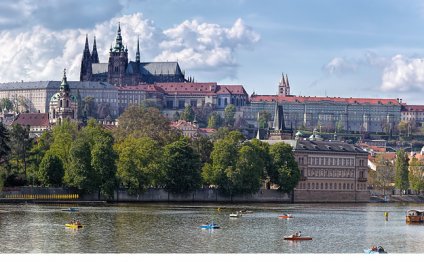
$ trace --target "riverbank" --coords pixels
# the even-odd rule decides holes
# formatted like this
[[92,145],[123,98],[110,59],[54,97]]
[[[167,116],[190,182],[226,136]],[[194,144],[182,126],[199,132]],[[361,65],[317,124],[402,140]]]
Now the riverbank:
[[384,198],[384,196],[371,196],[370,198],[370,202],[396,202],[415,203],[424,203],[424,196],[418,195],[389,195]]

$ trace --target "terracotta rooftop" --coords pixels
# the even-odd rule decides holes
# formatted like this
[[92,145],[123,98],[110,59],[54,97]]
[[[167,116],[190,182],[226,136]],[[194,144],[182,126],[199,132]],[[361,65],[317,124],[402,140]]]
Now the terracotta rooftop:
[[33,126],[49,126],[49,122],[48,113],[20,113],[17,117],[13,122],[13,124],[19,124],[23,126],[28,126],[26,125]]
[[402,109],[402,111],[403,111],[412,112],[410,111],[424,112],[424,105],[404,105]]
[[298,102],[298,103],[317,102],[323,102],[325,101],[337,103],[354,104],[368,104],[401,105],[397,99],[385,99],[363,98],[352,98],[330,97],[294,96],[289,96],[267,95],[251,95],[251,102],[289,102],[293,103]]

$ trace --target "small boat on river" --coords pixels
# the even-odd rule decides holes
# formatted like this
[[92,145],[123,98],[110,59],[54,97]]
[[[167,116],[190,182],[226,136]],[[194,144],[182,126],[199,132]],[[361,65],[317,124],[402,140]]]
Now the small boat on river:
[[387,253],[382,246],[377,246],[379,247],[374,246],[369,249],[364,249],[364,253],[369,254],[385,254]]
[[284,236],[284,240],[296,241],[311,240],[312,240],[312,237],[308,236],[302,236],[300,231],[296,233],[288,236]]
[[78,212],[79,210],[79,208],[75,207],[70,207],[66,209],[62,209],[61,211],[72,212]]
[[408,210],[406,214],[406,223],[423,223],[424,221],[424,211],[422,210]]
[[229,215],[231,219],[232,218],[238,218],[242,216],[242,213],[238,212],[234,213],[232,213]]
[[278,218],[285,219],[293,218],[294,217],[290,214],[284,214],[279,216],[278,217]]
[[81,228],[83,227],[81,223],[77,222],[73,222],[65,224],[65,227],[75,229]]
[[238,211],[243,214],[250,214],[254,212],[250,210],[243,209],[243,210]]
[[205,229],[219,229],[220,227],[216,224],[212,222],[212,223],[201,225],[200,228]]

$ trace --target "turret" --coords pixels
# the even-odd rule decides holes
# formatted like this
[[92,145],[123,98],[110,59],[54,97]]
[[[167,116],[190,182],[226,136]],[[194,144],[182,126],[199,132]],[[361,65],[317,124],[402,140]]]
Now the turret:
[[287,74],[284,76],[283,72],[282,75],[279,85],[279,88],[278,95],[283,96],[290,96],[290,87]]
[[84,49],[83,54],[81,65],[80,77],[80,81],[89,81],[91,80],[92,72],[92,58],[89,50],[88,39],[88,35],[86,35],[85,45]]
[[96,42],[96,38],[94,35],[93,50],[91,55],[91,59],[92,63],[99,63],[98,53],[97,51]]

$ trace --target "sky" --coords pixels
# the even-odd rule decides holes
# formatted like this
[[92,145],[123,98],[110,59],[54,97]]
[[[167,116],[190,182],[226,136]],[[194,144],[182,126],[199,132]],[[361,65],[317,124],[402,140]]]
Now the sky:
[[68,80],[79,80],[81,60],[86,34],[89,38],[90,50],[95,35],[100,62],[107,62],[109,49],[114,42],[118,23],[121,24],[123,43],[128,47],[130,60],[135,60],[136,43],[139,37],[142,61],[178,61],[187,76],[193,77],[196,82],[216,82],[220,84],[242,84],[249,94],[273,95],[277,93],[278,85],[282,74],[288,74],[292,95],[312,96],[383,98],[400,98],[408,104],[424,104],[424,2],[420,0],[359,0],[351,1],[329,0],[210,0],[206,1],[192,0],[57,0],[32,1],[28,0],[1,0],[0,5],[0,82],[61,80],[63,68],[67,69]]

